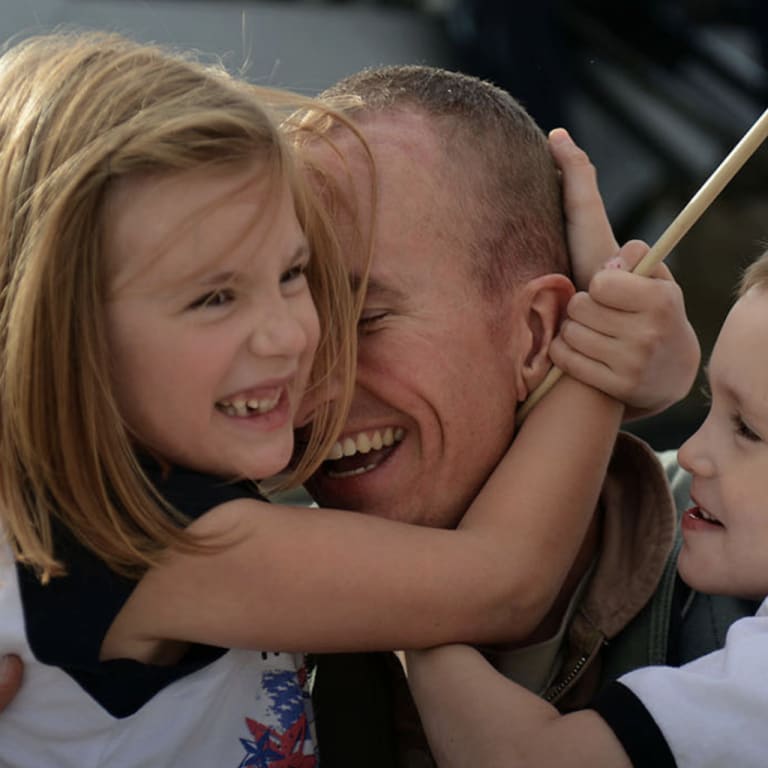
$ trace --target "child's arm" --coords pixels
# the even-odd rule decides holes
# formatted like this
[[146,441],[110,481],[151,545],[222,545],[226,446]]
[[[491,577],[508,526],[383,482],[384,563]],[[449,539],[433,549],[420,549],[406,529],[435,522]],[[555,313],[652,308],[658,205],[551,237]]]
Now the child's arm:
[[[347,512],[295,509],[245,501],[231,502],[206,514],[189,528],[227,543],[220,550],[203,555],[170,551],[164,563],[146,574],[111,628],[103,648],[105,657],[123,655],[147,657],[160,639],[176,639],[239,647],[320,651],[421,647],[459,640],[475,642],[513,641],[525,638],[539,624],[556,597],[582,543],[594,510],[621,416],[622,406],[596,391],[567,377],[535,408],[456,531],[421,528]],[[482,372],[478,372],[478,396],[495,396],[482,390]],[[601,205],[583,213],[605,217]],[[600,199],[594,183],[591,194]]]
[[[567,308],[571,323],[566,323],[549,351],[553,361],[561,370],[602,390],[626,404],[625,419],[648,416],[659,412],[685,396],[694,382],[700,360],[698,340],[686,316],[682,292],[665,265],[659,265],[650,279],[629,273],[648,248],[643,243],[632,246],[621,270],[601,270],[604,253],[615,254],[619,249],[597,193],[596,173],[586,154],[574,144],[562,128],[550,133],[550,147],[555,160],[563,171],[564,200],[569,248],[576,287],[590,292],[577,294]],[[598,361],[610,360],[608,366]]]
[[472,647],[451,645],[427,651],[408,652],[407,656],[409,684],[419,709],[432,752],[440,768],[550,768],[630,768],[631,763],[619,741],[604,720],[592,709],[561,716],[553,706],[500,674]]
[[510,450],[468,512],[458,530],[429,529],[342,511],[293,508],[243,500],[221,505],[192,524],[189,529],[215,537],[224,546],[208,554],[170,551],[163,564],[147,572],[111,627],[103,646],[104,658],[123,656],[145,660],[153,658],[158,642],[164,639],[263,649],[330,651],[422,647],[453,641],[490,642],[523,638],[537,626],[556,596],[580,546],[595,506],[621,416],[621,406],[597,391],[566,378],[532,411]]

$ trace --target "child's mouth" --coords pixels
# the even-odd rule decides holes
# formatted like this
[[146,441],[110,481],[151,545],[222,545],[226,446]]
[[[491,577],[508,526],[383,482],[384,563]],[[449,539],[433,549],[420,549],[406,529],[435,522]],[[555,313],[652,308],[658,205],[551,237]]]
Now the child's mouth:
[[694,506],[685,513],[693,518],[716,526],[723,527],[721,522],[707,511],[698,506]]
[[227,415],[242,418],[246,418],[258,414],[264,414],[274,410],[280,400],[281,390],[277,390],[276,392],[268,397],[254,398],[234,398],[230,400],[222,400],[216,403],[216,408]]

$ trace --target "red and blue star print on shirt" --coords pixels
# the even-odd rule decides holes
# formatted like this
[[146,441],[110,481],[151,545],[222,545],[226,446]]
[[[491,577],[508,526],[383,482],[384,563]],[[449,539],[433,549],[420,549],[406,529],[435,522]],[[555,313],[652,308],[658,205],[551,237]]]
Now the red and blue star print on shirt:
[[304,701],[304,694],[295,673],[286,669],[265,673],[263,680],[264,692],[270,699],[269,712],[278,720],[279,728],[266,725],[250,718],[245,718],[246,725],[253,738],[240,740],[247,753],[237,768],[317,768],[318,762],[315,754],[304,755],[304,746],[309,736],[309,726]]

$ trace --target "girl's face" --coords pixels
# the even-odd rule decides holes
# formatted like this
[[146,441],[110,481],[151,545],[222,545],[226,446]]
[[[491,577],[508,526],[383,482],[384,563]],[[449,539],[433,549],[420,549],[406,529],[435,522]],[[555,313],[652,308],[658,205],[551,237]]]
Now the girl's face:
[[682,525],[684,542],[679,561],[679,570],[686,582],[702,591],[758,598],[768,595],[768,354],[766,350],[766,330],[768,326],[768,291],[753,287],[732,308],[722,328],[712,353],[708,369],[711,403],[709,412],[702,426],[679,450],[679,463],[693,475],[691,493],[695,506],[684,515]]
[[319,323],[305,274],[310,255],[287,182],[278,185],[255,163],[242,172],[198,170],[166,176],[144,176],[120,181],[107,201],[105,247],[109,278],[106,314],[115,391],[125,422],[141,444],[173,463],[216,474],[264,478],[284,469],[292,454],[294,416],[306,386],[319,337]]

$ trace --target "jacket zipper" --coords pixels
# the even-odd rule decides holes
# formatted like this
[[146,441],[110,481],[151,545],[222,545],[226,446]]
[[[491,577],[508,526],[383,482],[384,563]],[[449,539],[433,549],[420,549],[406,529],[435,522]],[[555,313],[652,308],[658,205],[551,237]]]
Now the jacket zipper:
[[562,692],[571,684],[578,675],[591,656],[588,654],[584,654],[579,658],[574,666],[566,676],[557,686],[546,693],[544,699],[550,702],[559,697]]

